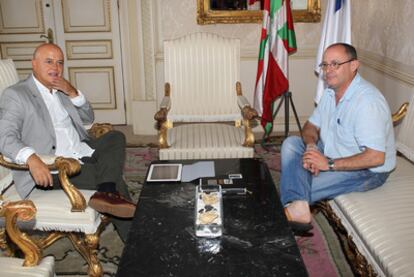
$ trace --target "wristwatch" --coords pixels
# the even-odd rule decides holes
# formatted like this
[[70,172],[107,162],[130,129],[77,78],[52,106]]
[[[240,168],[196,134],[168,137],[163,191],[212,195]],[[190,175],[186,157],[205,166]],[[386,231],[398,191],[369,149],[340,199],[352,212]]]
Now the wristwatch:
[[334,159],[330,158],[328,158],[328,165],[329,171],[334,171],[335,162]]

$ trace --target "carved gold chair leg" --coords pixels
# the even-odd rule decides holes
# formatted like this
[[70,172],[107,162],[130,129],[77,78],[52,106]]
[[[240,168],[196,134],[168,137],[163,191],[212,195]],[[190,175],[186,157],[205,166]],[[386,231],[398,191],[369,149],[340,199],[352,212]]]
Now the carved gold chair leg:
[[5,256],[10,257],[16,257],[16,251],[18,251],[18,249],[15,244],[11,241],[10,237],[8,236],[5,228],[1,228],[0,231],[0,248],[3,252]]
[[106,225],[110,222],[108,217],[101,215],[101,223],[97,230],[94,234],[89,235],[85,235],[80,233],[76,233],[54,232],[49,234],[45,237],[37,240],[36,243],[41,249],[45,249],[54,243],[58,240],[64,237],[68,237],[71,242],[75,248],[77,252],[79,252],[88,264],[88,272],[89,276],[102,276],[103,272],[101,264],[97,257],[97,248],[99,243],[99,239],[101,234],[105,228]]
[[80,254],[81,254],[88,264],[89,268],[88,269],[88,275],[94,277],[98,277],[103,275],[103,270],[100,262],[97,257],[97,249],[99,238],[99,236],[95,234],[82,236],[72,233],[71,232],[68,236],[74,246]]
[[4,228],[0,228],[0,249],[5,252],[6,255],[8,256],[12,256],[14,255],[14,251],[10,248],[10,244],[7,243],[7,238],[6,229]]

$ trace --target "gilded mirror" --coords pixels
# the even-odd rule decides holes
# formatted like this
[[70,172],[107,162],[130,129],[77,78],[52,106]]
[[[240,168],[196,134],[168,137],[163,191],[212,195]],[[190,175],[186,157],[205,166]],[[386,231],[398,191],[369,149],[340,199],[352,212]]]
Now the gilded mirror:
[[[262,10],[264,0],[197,0],[197,22],[202,25],[206,24],[227,23],[254,23],[261,22],[262,18]],[[292,10],[294,22],[319,22],[321,18],[320,0],[292,0]]]

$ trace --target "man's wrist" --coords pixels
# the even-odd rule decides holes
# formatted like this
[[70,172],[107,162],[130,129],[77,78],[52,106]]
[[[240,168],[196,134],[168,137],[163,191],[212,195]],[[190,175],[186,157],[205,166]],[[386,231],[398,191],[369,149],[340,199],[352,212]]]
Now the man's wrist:
[[28,159],[31,155],[35,153],[35,151],[33,148],[29,147],[25,147],[21,149],[20,149],[14,160],[17,164],[26,164]]
[[334,171],[335,169],[335,160],[331,158],[328,158],[328,170],[330,171]]
[[307,145],[306,143],[306,148],[307,152],[309,150],[318,150],[318,148],[316,144],[314,143],[309,143]]
[[75,88],[71,88],[73,89],[70,89],[68,93],[69,97],[73,98],[79,96],[78,92]]
[[86,98],[82,93],[81,91],[77,90],[78,95],[75,97],[69,99],[73,102],[72,103],[77,107],[80,107],[84,105],[86,102]]

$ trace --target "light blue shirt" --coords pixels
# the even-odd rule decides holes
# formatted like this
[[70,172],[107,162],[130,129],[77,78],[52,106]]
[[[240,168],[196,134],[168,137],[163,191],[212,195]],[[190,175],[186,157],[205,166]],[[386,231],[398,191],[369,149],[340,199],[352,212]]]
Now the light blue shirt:
[[366,147],[378,151],[385,152],[385,161],[383,165],[369,169],[374,172],[388,172],[394,169],[396,162],[396,154],[393,127],[391,113],[388,105],[385,99],[378,89],[357,74],[346,91],[344,95],[336,106],[335,99],[335,92],[331,89],[326,89],[317,107],[309,119],[309,121],[320,129],[320,138],[324,146],[324,155],[333,159],[348,157],[363,152]]

